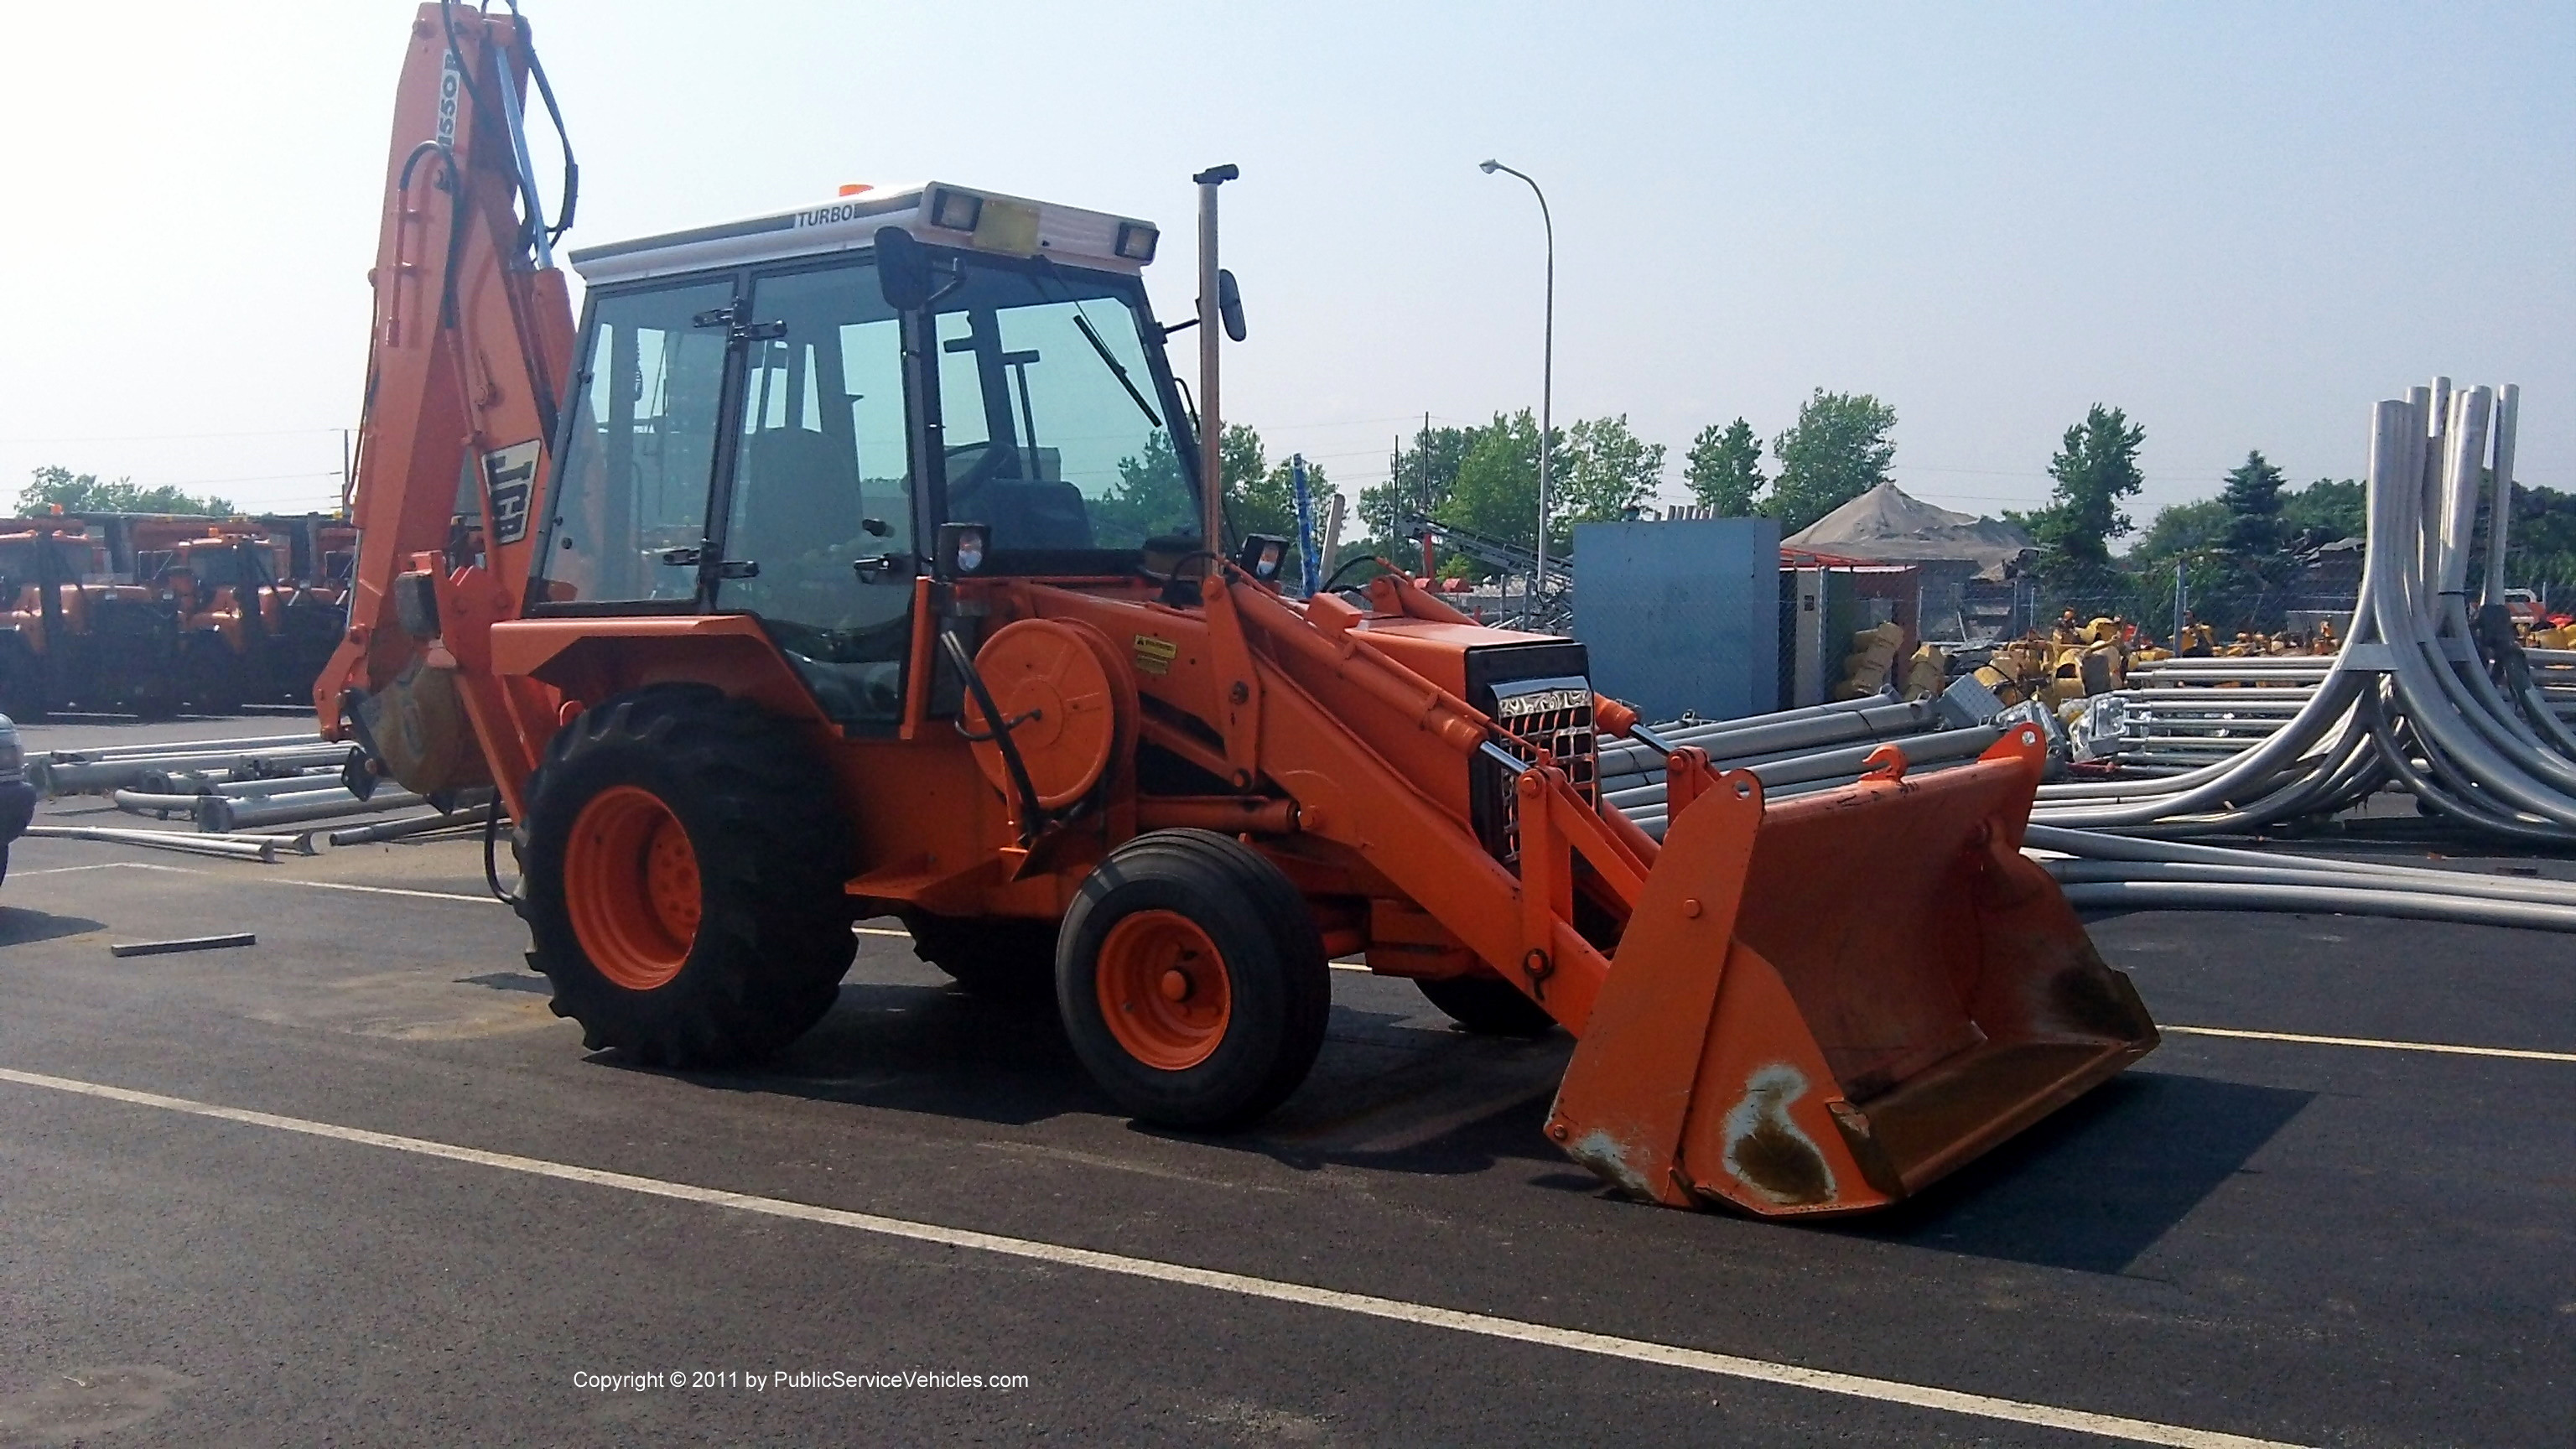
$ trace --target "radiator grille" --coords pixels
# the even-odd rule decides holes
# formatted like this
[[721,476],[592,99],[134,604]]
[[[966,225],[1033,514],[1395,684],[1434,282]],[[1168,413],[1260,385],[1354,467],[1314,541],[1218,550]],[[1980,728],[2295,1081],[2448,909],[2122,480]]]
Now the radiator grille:
[[[1597,753],[1593,719],[1593,695],[1587,679],[1578,675],[1493,683],[1493,719],[1505,734],[1496,745],[1527,764],[1537,764],[1543,751],[1583,799],[1597,805]],[[1493,804],[1480,823],[1487,846],[1500,858],[1508,860],[1518,857],[1517,796],[1499,764],[1483,763],[1492,776]]]

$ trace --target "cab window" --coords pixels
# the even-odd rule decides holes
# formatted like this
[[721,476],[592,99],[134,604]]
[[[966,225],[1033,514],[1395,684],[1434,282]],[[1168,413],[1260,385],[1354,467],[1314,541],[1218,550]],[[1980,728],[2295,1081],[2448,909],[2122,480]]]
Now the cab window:
[[695,554],[705,536],[727,341],[723,327],[699,327],[693,319],[729,306],[731,282],[699,282],[602,297],[597,303],[550,511],[542,570],[554,600],[591,603],[690,601],[698,588]]
[[717,607],[755,613],[829,715],[847,725],[892,724],[901,716],[916,563],[909,477],[899,321],[885,305],[872,267],[862,262],[756,279],[750,297],[756,339],[748,344],[723,546],[729,573],[718,586]]
[[1169,424],[1169,404],[1144,343],[1141,292],[1129,282],[1040,263],[1023,267],[972,259],[958,284],[942,295],[936,320],[937,376],[945,438],[946,518],[989,525],[995,551],[1132,551],[1150,539],[1196,535],[1199,519]]

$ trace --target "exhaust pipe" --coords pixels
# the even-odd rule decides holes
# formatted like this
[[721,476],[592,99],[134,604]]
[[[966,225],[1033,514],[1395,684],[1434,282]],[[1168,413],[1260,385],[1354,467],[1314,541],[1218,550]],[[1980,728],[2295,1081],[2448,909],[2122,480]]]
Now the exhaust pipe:
[[1192,177],[1199,190],[1199,235],[1197,324],[1200,334],[1200,435],[1203,547],[1212,554],[1224,554],[1219,359],[1222,304],[1218,244],[1218,187],[1240,176],[1238,166],[1229,163],[1207,169]]

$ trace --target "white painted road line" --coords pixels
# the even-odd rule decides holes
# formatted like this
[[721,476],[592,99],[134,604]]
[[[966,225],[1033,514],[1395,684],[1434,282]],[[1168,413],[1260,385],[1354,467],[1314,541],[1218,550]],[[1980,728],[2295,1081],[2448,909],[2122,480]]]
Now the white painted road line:
[[406,897],[496,904],[504,904],[491,894],[472,894],[385,887],[350,883],[263,876],[254,878],[266,883],[298,887]]
[[[259,877],[267,883],[352,892],[476,903],[505,904],[492,895],[432,891],[274,877]],[[859,926],[853,926],[855,934],[911,939],[907,930]],[[170,867],[150,867],[157,869],[186,869]],[[75,867],[72,869],[87,869],[96,867]],[[198,875],[205,872],[187,871]]]
[[0,1081],[541,1177],[860,1231],[876,1235],[1080,1268],[1149,1280],[1750,1381],[2178,1449],[2294,1449],[2276,1441],[1768,1361],[1173,1263],[618,1173],[0,1067]]
[[2161,1031],[2172,1034],[2362,1048],[2498,1058],[2576,1063],[2576,1053],[2416,1042],[2409,1041],[2188,1026],[2160,1026]]
[[20,878],[99,870],[125,869],[197,874],[203,873],[184,868],[144,862],[120,861],[71,866],[16,871],[13,877]]

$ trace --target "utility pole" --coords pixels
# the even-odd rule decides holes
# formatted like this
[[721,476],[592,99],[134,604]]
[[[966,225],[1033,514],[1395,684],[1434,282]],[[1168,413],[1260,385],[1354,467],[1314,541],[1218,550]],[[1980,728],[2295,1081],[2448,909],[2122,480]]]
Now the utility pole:
[[1421,431],[1417,439],[1417,470],[1419,490],[1418,510],[1427,515],[1433,510],[1429,452],[1431,414],[1426,410]]

